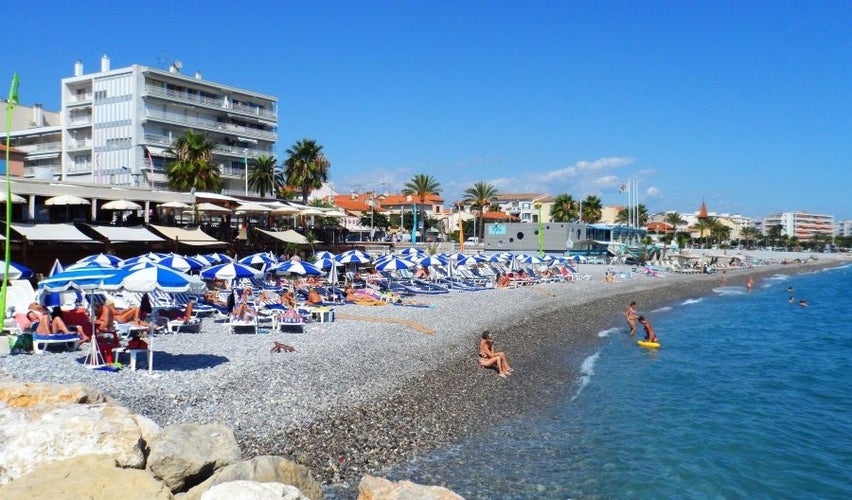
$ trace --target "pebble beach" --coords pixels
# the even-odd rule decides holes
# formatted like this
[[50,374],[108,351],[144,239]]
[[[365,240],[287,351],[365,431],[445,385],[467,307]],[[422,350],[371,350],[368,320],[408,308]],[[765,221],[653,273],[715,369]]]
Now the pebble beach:
[[[6,373],[20,380],[87,384],[162,426],[178,423],[223,423],[233,428],[245,457],[270,454],[283,456],[308,467],[318,480],[344,490],[354,488],[363,475],[406,460],[423,451],[500,422],[501,417],[522,415],[570,392],[578,378],[581,361],[595,352],[601,341],[597,332],[614,326],[627,328],[622,313],[631,300],[637,301],[640,314],[681,299],[705,295],[721,285],[719,275],[669,273],[657,278],[635,273],[627,266],[614,266],[621,275],[615,284],[603,282],[608,265],[581,265],[578,272],[589,280],[415,297],[416,306],[335,306],[336,322],[308,323],[303,334],[285,333],[231,334],[227,324],[205,318],[201,333],[157,335],[153,341],[154,356],[153,371],[124,369],[113,373],[82,367],[87,347],[80,351],[5,356],[0,363]],[[494,331],[496,349],[506,352],[516,373],[505,379],[476,365],[478,337],[485,328]],[[814,264],[775,264],[727,271],[727,286],[743,286],[750,275],[757,280],[778,273],[792,274],[838,263],[821,255]],[[283,342],[296,349],[292,352],[270,352],[273,342]],[[666,332],[657,332],[664,342]]]

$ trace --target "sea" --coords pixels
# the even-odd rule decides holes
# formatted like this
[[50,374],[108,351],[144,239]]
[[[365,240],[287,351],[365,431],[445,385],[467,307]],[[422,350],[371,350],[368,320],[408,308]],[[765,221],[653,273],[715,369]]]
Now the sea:
[[[661,344],[659,349],[640,348],[625,326],[597,332],[604,342],[598,351],[581,362],[582,375],[559,400],[544,405],[522,420],[504,422],[490,430],[416,458],[382,474],[392,480],[408,479],[416,483],[445,486],[468,499],[676,498],[852,498],[852,276],[852,265],[801,274],[780,274],[759,280],[750,294],[745,287],[719,287],[709,296],[689,298],[652,311],[639,311],[651,320]],[[803,298],[809,306],[798,305]]]

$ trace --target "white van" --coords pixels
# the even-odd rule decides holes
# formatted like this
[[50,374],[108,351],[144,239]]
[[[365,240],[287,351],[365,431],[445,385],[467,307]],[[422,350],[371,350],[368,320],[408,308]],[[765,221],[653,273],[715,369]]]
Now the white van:
[[469,237],[464,241],[467,243],[475,244],[479,244],[480,242],[480,238],[478,237]]

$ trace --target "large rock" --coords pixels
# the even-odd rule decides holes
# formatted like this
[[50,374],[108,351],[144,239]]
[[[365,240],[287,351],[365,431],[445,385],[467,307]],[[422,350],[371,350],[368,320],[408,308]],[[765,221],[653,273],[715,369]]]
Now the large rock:
[[0,389],[0,485],[30,472],[43,465],[81,455],[101,455],[110,457],[119,467],[144,469],[145,465],[144,443],[141,430],[134,415],[126,408],[108,403],[104,397],[81,386],[21,383],[3,383]]
[[358,500],[463,500],[463,497],[444,487],[419,485],[409,481],[392,482],[383,478],[365,475],[359,484],[359,493]]
[[108,398],[101,393],[93,390],[81,384],[51,384],[31,382],[20,382],[12,379],[0,381],[0,402],[14,408],[28,408],[53,403],[71,403],[76,404],[99,403],[107,402]]
[[182,492],[206,480],[217,470],[240,460],[241,453],[232,430],[226,426],[219,424],[202,425],[198,424],[179,424],[165,427],[150,442],[150,454],[148,458],[148,467],[155,476],[161,480],[174,492]]
[[201,500],[307,500],[308,497],[304,496],[296,487],[279,483],[269,482],[262,482],[244,481],[240,480],[223,483],[214,486],[201,495]]
[[173,499],[173,496],[166,486],[155,479],[146,470],[118,468],[110,457],[89,455],[43,465],[36,471],[23,476],[2,487],[0,491],[0,498],[38,500],[76,499],[113,500],[121,498],[133,498],[157,500]]
[[313,479],[307,468],[283,458],[275,456],[260,456],[255,458],[224,467],[207,480],[188,491],[183,500],[200,500],[205,492],[214,486],[223,483],[242,480],[247,481],[280,483],[294,486],[310,499],[318,500],[323,498],[322,485]]

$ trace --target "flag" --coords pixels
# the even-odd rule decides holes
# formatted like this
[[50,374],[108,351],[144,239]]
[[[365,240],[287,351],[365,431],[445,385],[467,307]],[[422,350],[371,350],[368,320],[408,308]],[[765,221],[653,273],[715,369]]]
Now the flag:
[[18,73],[14,73],[9,93],[7,102],[7,106],[13,107],[19,104],[19,99],[18,90],[20,82]]
[[627,187],[628,187],[626,183],[624,184],[622,184],[619,189],[619,193],[623,193],[627,191]]

